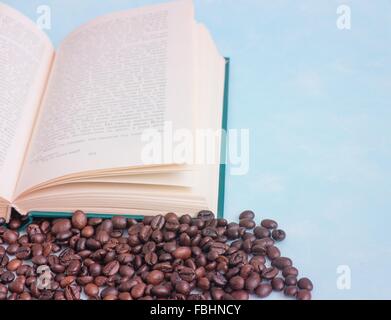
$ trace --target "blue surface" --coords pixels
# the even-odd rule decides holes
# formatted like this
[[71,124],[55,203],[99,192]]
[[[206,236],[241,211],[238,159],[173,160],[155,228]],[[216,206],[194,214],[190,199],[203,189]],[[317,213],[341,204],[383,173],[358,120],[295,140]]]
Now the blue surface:
[[[391,242],[388,232],[391,221],[391,127],[391,1],[381,0],[374,1],[284,0],[265,1],[245,0],[200,0],[196,2],[197,19],[205,24],[212,33],[223,55],[232,58],[229,128],[251,128],[251,153],[250,172],[244,176],[227,176],[226,211],[228,218],[236,218],[241,210],[249,208],[256,212],[258,221],[264,217],[272,217],[278,220],[289,236],[281,246],[283,253],[291,257],[303,273],[313,279],[315,285],[314,298],[350,299],[355,298],[383,299],[390,298]],[[36,7],[45,3],[52,8],[52,30],[47,32],[55,44],[78,25],[104,13],[152,3],[160,1],[140,1],[44,0],[2,0],[36,20]],[[352,11],[352,30],[340,30],[336,27],[337,5],[348,3]],[[338,265],[349,265],[351,272],[351,290],[338,290],[336,283]]]

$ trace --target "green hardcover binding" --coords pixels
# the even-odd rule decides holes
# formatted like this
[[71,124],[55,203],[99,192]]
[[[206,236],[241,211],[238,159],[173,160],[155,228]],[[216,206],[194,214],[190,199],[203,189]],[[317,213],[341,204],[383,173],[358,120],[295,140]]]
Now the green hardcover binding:
[[[221,157],[219,175],[219,192],[218,201],[217,218],[223,218],[224,214],[225,185],[226,167],[226,154],[227,148],[226,144],[226,140],[223,136],[221,144]],[[222,127],[223,131],[227,131],[228,119],[228,112],[229,90],[230,58],[225,58],[226,62],[225,71],[224,96],[223,103],[223,108]],[[29,213],[29,219],[31,222],[33,218],[48,218],[71,217],[73,214],[69,212],[49,212],[33,211]],[[88,217],[112,218],[113,214],[109,214],[86,213]],[[133,218],[139,220],[143,219],[143,215],[121,215],[129,218]]]

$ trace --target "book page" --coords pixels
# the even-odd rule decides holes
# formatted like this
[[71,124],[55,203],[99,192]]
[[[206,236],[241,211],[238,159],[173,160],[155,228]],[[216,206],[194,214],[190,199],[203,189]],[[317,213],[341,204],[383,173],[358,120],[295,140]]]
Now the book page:
[[0,196],[10,201],[14,192],[17,180],[32,131],[33,125],[38,111],[40,99],[42,96],[54,51],[50,42],[43,32],[31,21],[13,9],[0,3]]
[[141,141],[141,135],[144,130],[152,128],[161,130],[166,121],[170,121],[174,130],[178,128],[192,128],[193,124],[192,104],[194,83],[193,74],[193,39],[194,13],[191,1],[177,1],[171,3],[132,10],[99,18],[79,28],[65,39],[58,51],[37,126],[18,187],[19,193],[42,182],[77,172],[144,165],[141,158],[141,149],[146,144]]

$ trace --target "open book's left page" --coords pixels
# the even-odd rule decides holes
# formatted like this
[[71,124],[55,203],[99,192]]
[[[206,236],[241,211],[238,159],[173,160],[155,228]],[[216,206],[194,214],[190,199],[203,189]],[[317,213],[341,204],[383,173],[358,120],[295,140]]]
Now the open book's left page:
[[48,75],[54,54],[54,50],[47,36],[31,21],[20,13],[9,7],[0,3],[0,197],[8,201],[12,199],[14,191],[23,161],[26,149],[29,142],[42,95],[45,89]]

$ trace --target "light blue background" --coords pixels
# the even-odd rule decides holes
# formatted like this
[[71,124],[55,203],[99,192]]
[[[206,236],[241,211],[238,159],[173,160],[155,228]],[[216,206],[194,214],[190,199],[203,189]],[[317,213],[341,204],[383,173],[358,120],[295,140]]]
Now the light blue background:
[[[391,221],[391,32],[391,1],[347,0],[268,0],[200,0],[195,1],[197,19],[205,24],[211,32],[223,55],[231,57],[232,62],[229,128],[251,128],[251,153],[250,172],[244,176],[227,176],[226,217],[236,219],[240,211],[249,208],[256,212],[258,221],[265,217],[276,218],[287,232],[288,238],[281,246],[283,253],[293,258],[296,266],[315,283],[314,298],[349,299],[353,298],[386,299],[391,298],[391,239],[389,232]],[[99,15],[159,1],[113,0],[109,1],[85,0],[2,0],[36,20],[36,7],[45,3],[52,8],[52,30],[47,33],[56,45],[77,26]],[[336,27],[337,7],[341,4],[348,4],[352,11],[352,30],[340,30]],[[352,271],[351,290],[338,290],[336,285],[338,265],[348,265]],[[275,293],[272,298],[282,298]]]

